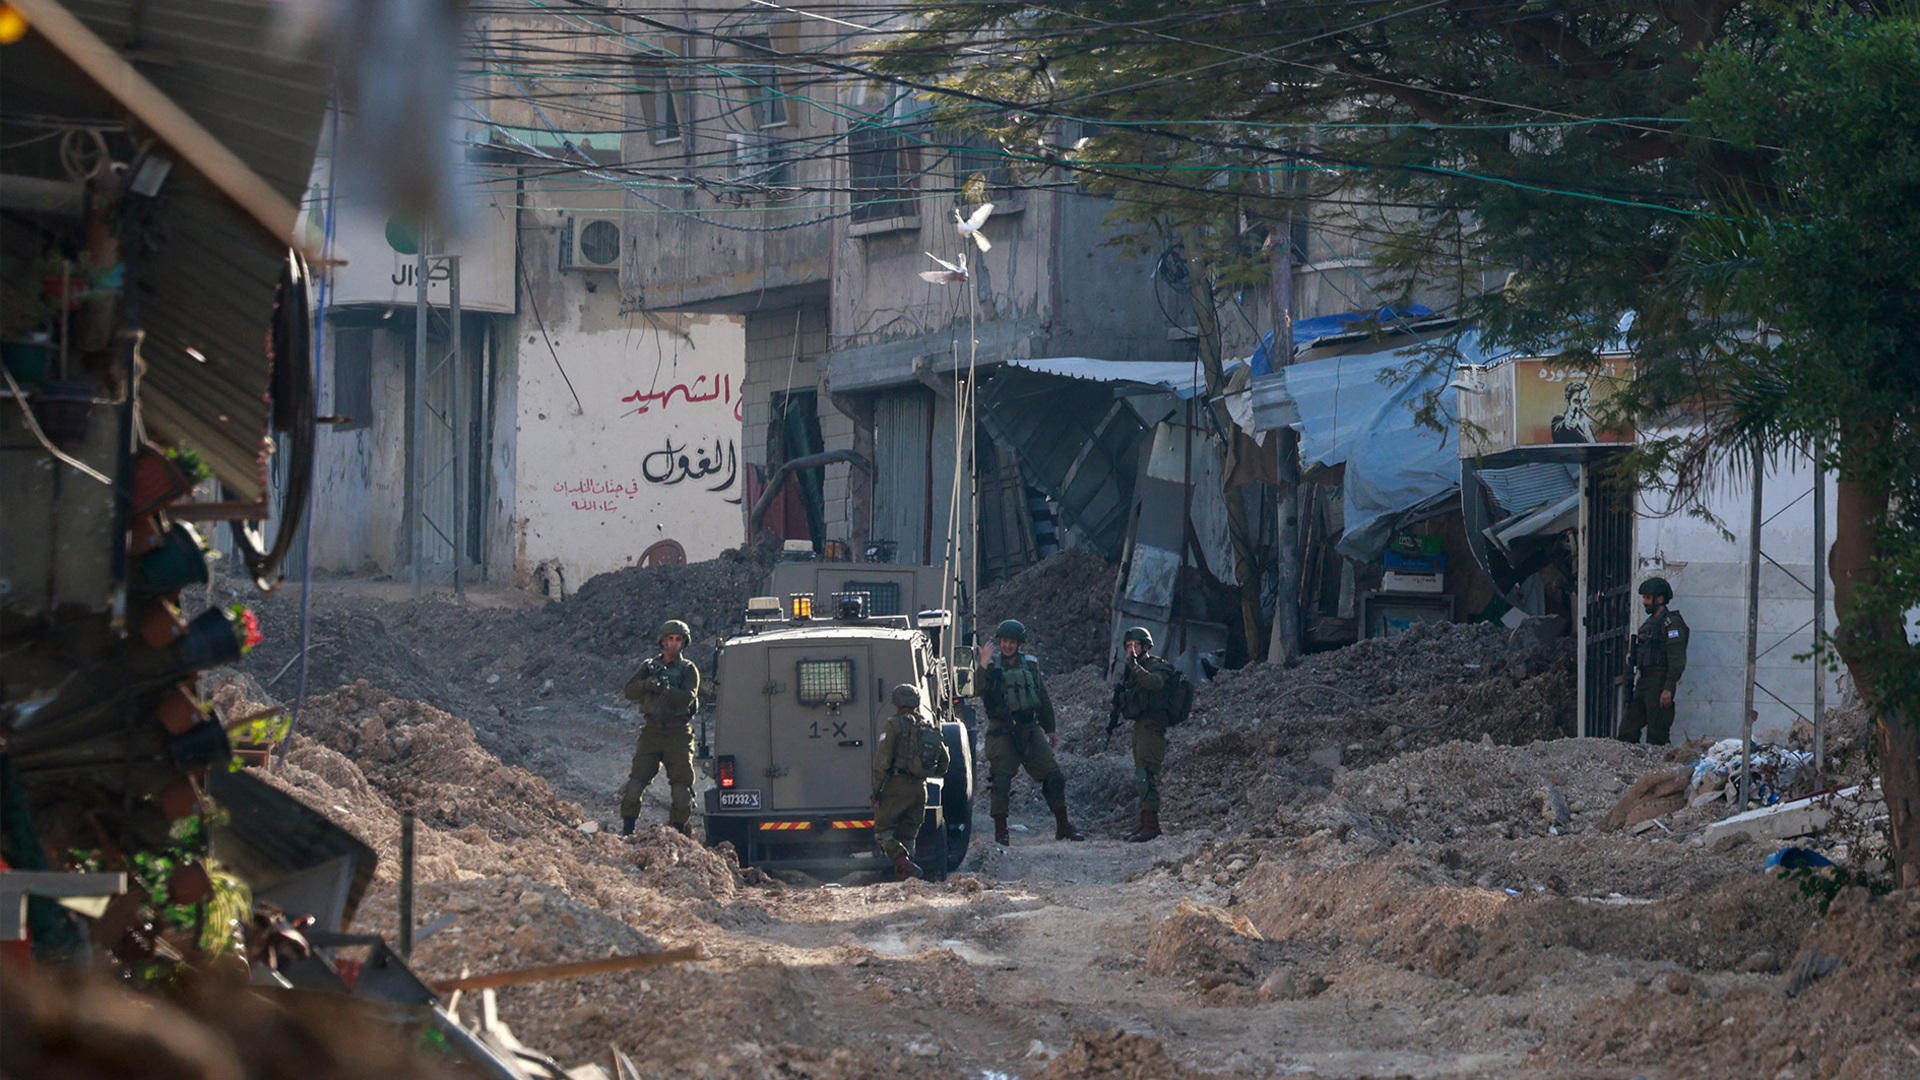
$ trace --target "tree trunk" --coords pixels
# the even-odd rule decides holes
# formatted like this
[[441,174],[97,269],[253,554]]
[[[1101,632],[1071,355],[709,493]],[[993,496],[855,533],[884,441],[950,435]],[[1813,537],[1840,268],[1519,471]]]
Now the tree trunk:
[[[1277,473],[1276,592],[1268,660],[1289,663],[1302,655],[1302,631],[1299,604],[1300,583],[1303,573],[1299,526],[1299,477],[1298,434],[1288,427],[1277,432]],[[1273,341],[1268,355],[1274,373],[1293,362],[1294,344],[1292,321],[1293,291],[1292,216],[1291,209],[1269,226],[1275,230],[1270,257],[1270,305],[1272,309]]]
[[1896,885],[1904,889],[1920,887],[1920,735],[1899,703],[1883,701],[1878,690],[1884,653],[1875,644],[1904,638],[1905,626],[1889,615],[1857,611],[1861,598],[1875,583],[1880,520],[1889,507],[1885,489],[1870,489],[1843,479],[1837,485],[1833,543],[1828,558],[1840,623],[1835,642],[1861,696],[1874,714],[1882,791],[1890,817],[1891,843]]

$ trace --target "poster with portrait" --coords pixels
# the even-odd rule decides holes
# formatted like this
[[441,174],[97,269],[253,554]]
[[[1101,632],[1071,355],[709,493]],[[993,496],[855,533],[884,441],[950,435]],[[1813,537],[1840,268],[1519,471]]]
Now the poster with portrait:
[[1630,356],[1602,357],[1590,364],[1574,366],[1542,359],[1522,359],[1513,362],[1515,438],[1516,446],[1632,444],[1635,434],[1631,424],[1602,425],[1607,403],[1628,384],[1633,374]]

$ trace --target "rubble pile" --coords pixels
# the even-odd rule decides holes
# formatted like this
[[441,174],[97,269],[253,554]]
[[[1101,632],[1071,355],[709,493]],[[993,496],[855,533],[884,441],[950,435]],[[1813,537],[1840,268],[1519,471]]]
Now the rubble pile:
[[1549,1031],[1539,1059],[1612,1060],[1624,1066],[1660,1068],[1683,1059],[1714,1064],[1706,1075],[1874,1078],[1912,1077],[1920,1067],[1913,1034],[1920,1029],[1920,995],[1914,992],[1914,972],[1920,969],[1920,898],[1898,893],[1880,898],[1855,887],[1843,892],[1793,952],[1776,952],[1756,974],[1721,981],[1659,975],[1598,999]]
[[711,560],[679,566],[635,567],[598,575],[562,601],[513,614],[499,634],[490,635],[484,647],[495,654],[474,670],[543,686],[551,679],[559,690],[597,694],[618,690],[641,659],[655,651],[654,634],[661,623],[671,618],[686,621],[694,633],[687,655],[704,671],[713,671],[713,657],[721,641],[744,628],[746,602],[762,589],[773,562],[761,549],[732,549]]
[[979,623],[985,636],[1003,619],[1019,619],[1027,629],[1026,650],[1039,658],[1047,673],[1066,673],[1091,664],[1104,668],[1108,659],[1117,569],[1087,548],[1067,548],[1016,575],[982,590],[978,597]]

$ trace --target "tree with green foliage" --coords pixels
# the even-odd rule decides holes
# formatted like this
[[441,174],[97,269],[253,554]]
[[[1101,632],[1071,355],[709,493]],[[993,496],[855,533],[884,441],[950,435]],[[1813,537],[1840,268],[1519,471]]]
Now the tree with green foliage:
[[[1913,411],[1920,400],[1920,223],[1920,61],[1912,18],[1876,0],[1847,0],[1817,7],[1774,0],[1274,0],[1199,6],[1167,0],[955,5],[925,0],[918,30],[876,48],[872,61],[886,76],[941,92],[943,122],[990,133],[1031,170],[1067,169],[1087,188],[1112,195],[1138,235],[1178,234],[1221,281],[1246,283],[1266,270],[1243,225],[1330,203],[1361,209],[1349,221],[1390,276],[1374,284],[1389,299],[1451,281],[1486,343],[1581,362],[1625,332],[1637,372],[1623,405],[1644,417],[1682,415],[1692,432],[1650,445],[1631,460],[1643,480],[1676,475],[1689,490],[1786,441],[1817,448],[1841,477],[1830,566],[1842,619],[1834,644],[1878,719],[1878,750],[1900,884],[1920,884],[1920,667],[1904,632],[1904,613],[1920,603],[1920,466]],[[1485,274],[1505,275],[1505,287],[1480,291],[1469,284]]]
[[[1835,540],[1828,557],[1841,624],[1833,644],[1876,718],[1877,748],[1899,886],[1920,887],[1920,650],[1907,639],[1906,613],[1920,606],[1920,18],[1830,13],[1784,32],[1765,52],[1715,49],[1708,58],[1696,107],[1699,132],[1752,154],[1756,168],[1714,192],[1714,215],[1695,222],[1679,261],[1708,317],[1770,331],[1727,340],[1704,362],[1672,367],[1654,387],[1690,382],[1704,423],[1669,454],[1685,475],[1706,476],[1760,449],[1771,452],[1791,442],[1811,448],[1839,473]],[[1644,406],[1680,405],[1681,397],[1645,394]]]

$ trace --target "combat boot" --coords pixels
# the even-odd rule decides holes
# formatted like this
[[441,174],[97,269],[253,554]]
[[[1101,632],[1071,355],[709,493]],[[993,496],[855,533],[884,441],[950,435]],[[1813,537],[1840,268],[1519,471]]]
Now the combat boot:
[[1071,824],[1065,807],[1054,811],[1056,819],[1056,840],[1082,841],[1086,838]]
[[681,822],[671,823],[671,827],[690,839],[693,835],[690,822]]
[[622,820],[622,836],[632,836],[636,825],[636,817],[624,817]]
[[1006,846],[1010,843],[1008,827],[1007,814],[997,814],[992,816],[994,824],[994,842],[999,845]]
[[902,881],[922,876],[922,868],[910,860],[909,856],[903,853],[894,857],[895,880]]
[[1137,830],[1125,839],[1129,842],[1138,843],[1150,841],[1157,838],[1162,834],[1158,820],[1158,814],[1154,812],[1141,811],[1139,823]]

